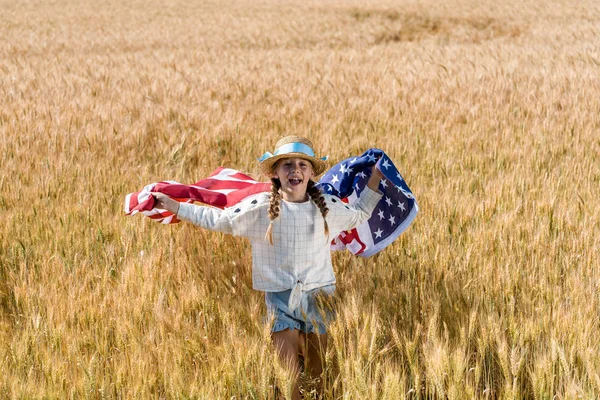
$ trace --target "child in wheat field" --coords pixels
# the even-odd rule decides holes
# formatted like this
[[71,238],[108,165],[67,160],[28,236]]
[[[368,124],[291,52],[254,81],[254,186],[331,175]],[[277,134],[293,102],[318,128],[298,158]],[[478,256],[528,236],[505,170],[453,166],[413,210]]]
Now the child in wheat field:
[[[299,352],[303,352],[306,372],[316,377],[322,374],[322,356],[327,344],[327,325],[333,317],[333,312],[319,310],[317,296],[331,296],[335,288],[335,278],[331,262],[330,243],[341,231],[350,229],[369,219],[382,195],[378,190],[382,174],[375,166],[366,187],[354,205],[345,204],[337,197],[322,193],[312,179],[324,172],[327,166],[325,159],[316,157],[311,143],[306,137],[288,136],[278,141],[274,154],[266,153],[260,160],[261,171],[272,180],[272,189],[270,193],[261,193],[247,198],[235,206],[224,210],[191,204],[180,203],[161,193],[152,193],[157,202],[156,207],[166,209],[175,214],[181,219],[207,229],[245,237],[251,241],[253,263],[252,272],[253,288],[265,292],[267,309],[274,318],[272,329],[272,339],[281,360],[289,366],[297,380],[300,370]],[[299,389],[296,383],[293,398],[300,398]]]

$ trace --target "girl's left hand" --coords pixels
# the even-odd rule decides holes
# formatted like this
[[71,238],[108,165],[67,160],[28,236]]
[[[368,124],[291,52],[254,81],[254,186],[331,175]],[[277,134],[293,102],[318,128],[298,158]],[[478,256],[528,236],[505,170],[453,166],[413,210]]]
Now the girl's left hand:
[[382,173],[377,167],[375,164],[372,168],[371,172],[371,176],[375,176],[376,178],[380,180],[382,179],[384,175]]
[[383,177],[383,175],[381,171],[374,165],[371,170],[371,175],[368,180],[367,185],[370,189],[376,192],[378,192],[380,182]]

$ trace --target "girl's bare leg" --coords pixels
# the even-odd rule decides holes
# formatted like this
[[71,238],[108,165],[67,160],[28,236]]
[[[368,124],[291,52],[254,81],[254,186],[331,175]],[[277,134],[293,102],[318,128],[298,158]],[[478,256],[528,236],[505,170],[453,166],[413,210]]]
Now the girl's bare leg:
[[294,380],[294,387],[292,395],[293,400],[300,400],[300,394],[298,384],[298,380],[300,373],[300,368],[298,354],[300,343],[300,331],[290,329],[286,329],[282,331],[272,333],[272,340],[278,352],[281,361],[283,365],[289,366],[291,372]]
[[323,374],[324,358],[327,347],[327,341],[328,337],[327,333],[319,335],[312,333],[308,333],[306,337],[307,341],[306,345],[305,362],[305,368],[308,374],[315,378],[316,378],[317,391],[321,396],[323,393],[323,386],[321,374]]

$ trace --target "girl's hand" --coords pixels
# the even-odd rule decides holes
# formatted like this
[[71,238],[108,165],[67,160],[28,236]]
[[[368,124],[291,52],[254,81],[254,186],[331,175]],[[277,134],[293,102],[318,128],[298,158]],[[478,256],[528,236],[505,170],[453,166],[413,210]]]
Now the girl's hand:
[[380,182],[383,177],[383,175],[379,169],[374,165],[371,170],[371,175],[367,183],[367,186],[372,190],[376,192],[378,192]]
[[376,178],[380,180],[382,179],[384,175],[382,173],[377,167],[375,164],[372,168],[371,172],[371,176],[375,176]]
[[175,201],[164,194],[159,192],[151,192],[150,194],[156,199],[155,208],[165,209],[174,214],[177,214],[179,207],[179,202]]

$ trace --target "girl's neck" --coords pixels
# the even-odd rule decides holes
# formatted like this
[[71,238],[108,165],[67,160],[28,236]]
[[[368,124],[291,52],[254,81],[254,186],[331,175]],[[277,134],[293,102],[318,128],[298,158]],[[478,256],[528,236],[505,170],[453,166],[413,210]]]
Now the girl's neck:
[[304,195],[300,195],[300,194],[294,196],[290,196],[289,194],[284,192],[283,194],[282,192],[282,199],[287,202],[294,203],[303,203],[307,201],[309,201],[309,197],[307,193],[305,191]]

